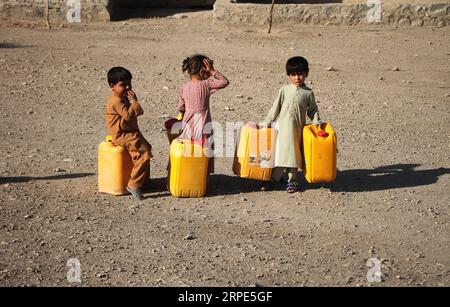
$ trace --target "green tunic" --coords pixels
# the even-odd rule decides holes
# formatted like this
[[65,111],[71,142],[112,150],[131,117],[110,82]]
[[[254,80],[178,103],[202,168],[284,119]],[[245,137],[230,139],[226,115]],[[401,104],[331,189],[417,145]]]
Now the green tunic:
[[303,128],[306,122],[306,114],[312,120],[314,124],[318,124],[320,120],[318,109],[313,91],[305,85],[297,88],[294,84],[289,84],[280,89],[278,96],[268,114],[265,121],[269,125],[278,129],[278,133],[275,150],[275,167],[296,168],[302,168],[302,134]]

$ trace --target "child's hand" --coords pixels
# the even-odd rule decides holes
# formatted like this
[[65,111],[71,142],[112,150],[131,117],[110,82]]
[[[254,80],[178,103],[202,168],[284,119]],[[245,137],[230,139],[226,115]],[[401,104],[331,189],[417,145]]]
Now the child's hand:
[[129,90],[127,93],[127,95],[131,103],[132,102],[137,101],[137,97],[135,92],[133,90]]
[[203,61],[204,67],[205,67],[204,69],[206,72],[210,74],[212,70],[213,71],[214,71],[213,62],[211,59],[207,58],[206,57]]

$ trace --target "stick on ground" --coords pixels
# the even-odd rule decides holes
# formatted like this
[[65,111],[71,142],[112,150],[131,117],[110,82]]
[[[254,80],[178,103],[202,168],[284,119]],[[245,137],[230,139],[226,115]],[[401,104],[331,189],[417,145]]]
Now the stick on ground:
[[51,0],[46,0],[46,9],[45,7],[46,13],[45,12],[46,17],[46,21],[47,27],[49,30],[51,29],[49,11],[49,1]]
[[272,33],[271,32],[273,17],[273,11],[275,3],[275,0],[272,0],[271,9],[270,7],[269,16],[269,25],[268,34]]

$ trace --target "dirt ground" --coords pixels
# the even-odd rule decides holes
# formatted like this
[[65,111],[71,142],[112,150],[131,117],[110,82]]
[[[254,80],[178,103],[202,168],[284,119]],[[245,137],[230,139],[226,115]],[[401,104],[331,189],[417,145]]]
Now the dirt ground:
[[[140,19],[106,24],[77,24],[46,30],[42,24],[2,23],[0,29],[1,146],[0,189],[0,286],[342,286],[450,286],[449,182],[450,176],[450,60],[450,27],[432,28],[275,26],[270,36],[264,27],[216,24],[208,12],[183,18]],[[283,67],[290,56],[303,55],[311,62],[308,83],[315,92],[322,118],[332,123],[338,134],[338,178],[333,184],[309,185],[302,178],[303,191],[289,196],[285,191],[258,192],[258,182],[239,179],[232,174],[232,158],[218,158],[207,196],[201,199],[176,199],[165,190],[165,169],[168,157],[168,142],[162,129],[165,118],[176,115],[178,88],[187,79],[180,71],[182,59],[195,52],[205,53],[213,59],[217,68],[231,81],[230,86],[213,96],[211,102],[213,119],[221,123],[263,119],[282,85],[287,82]],[[146,112],[139,121],[143,133],[153,146],[152,177],[154,186],[141,203],[128,196],[116,197],[97,192],[97,147],[106,135],[104,107],[109,91],[105,77],[108,69],[118,65],[128,67],[134,75],[134,88]],[[70,258],[79,259],[81,266],[81,283],[69,283],[66,277]],[[382,282],[369,282],[366,275],[374,268],[367,263],[372,257],[381,261]]]

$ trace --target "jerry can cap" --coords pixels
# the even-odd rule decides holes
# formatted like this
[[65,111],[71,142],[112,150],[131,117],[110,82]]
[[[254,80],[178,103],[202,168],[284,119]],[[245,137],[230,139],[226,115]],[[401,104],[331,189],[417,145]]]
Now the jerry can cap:
[[113,141],[112,136],[108,135],[105,139],[106,142],[112,142]]
[[319,137],[327,137],[329,134],[324,130],[319,130],[317,134]]

